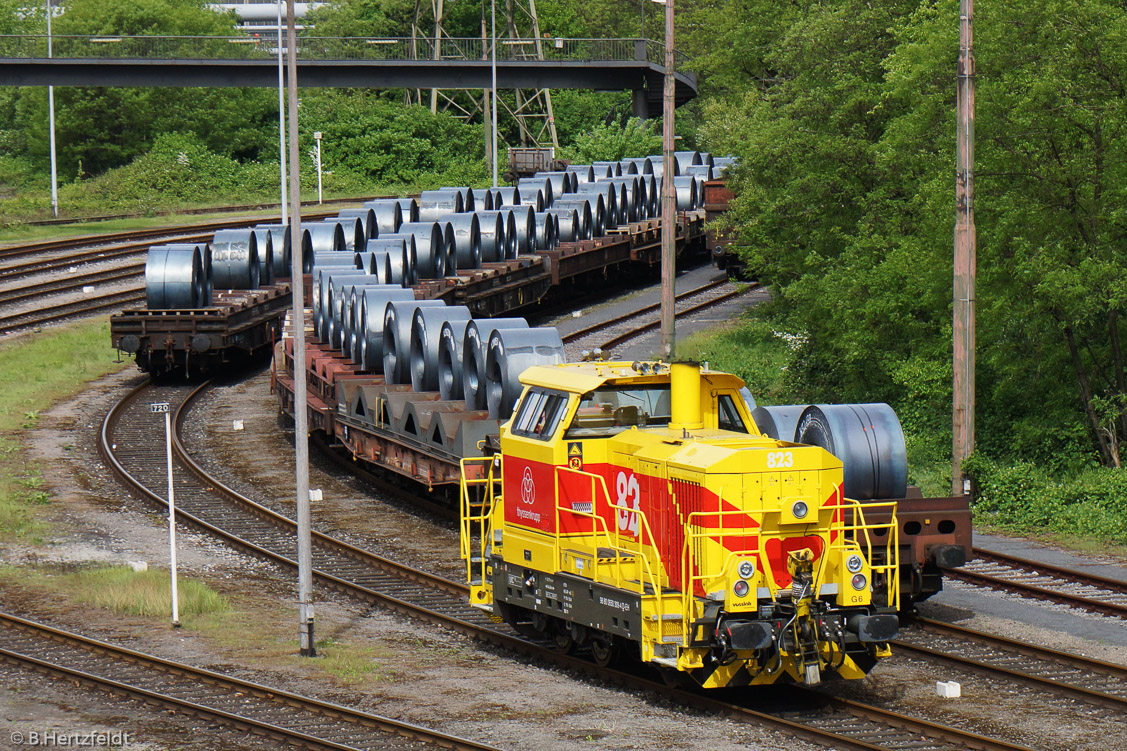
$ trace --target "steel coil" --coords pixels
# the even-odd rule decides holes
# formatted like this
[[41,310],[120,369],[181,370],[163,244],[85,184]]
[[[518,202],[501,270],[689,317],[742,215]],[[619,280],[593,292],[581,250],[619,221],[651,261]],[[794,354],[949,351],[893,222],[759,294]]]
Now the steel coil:
[[615,177],[621,175],[621,169],[620,162],[616,161],[593,161],[592,168],[595,180],[607,177]]
[[893,409],[887,404],[821,404],[808,406],[799,419],[796,429],[796,442],[805,444],[821,446],[842,461],[844,474],[844,491],[847,498],[858,500],[903,498],[907,489],[907,465],[905,441],[900,423]]
[[418,283],[419,279],[418,272],[418,246],[414,234],[404,233],[397,233],[379,238],[380,241],[387,240],[402,240],[405,244],[405,249],[403,257],[404,263],[401,284],[405,287],[411,287]]
[[[325,266],[314,270],[311,282],[311,304],[313,315],[315,333],[322,342],[327,342],[329,338],[331,311],[329,305],[331,288],[334,276],[340,279],[350,276],[354,277],[367,278],[367,276],[353,265],[344,265],[340,266]],[[341,254],[351,259],[354,265],[354,257],[350,254]]]
[[376,284],[374,279],[370,282],[344,284],[342,288],[343,292],[340,301],[341,312],[340,335],[340,348],[342,355],[351,359],[359,364],[360,340],[363,333],[361,315],[361,307],[364,290],[372,288],[383,288],[387,285]]
[[[506,228],[509,220],[512,215],[511,212],[492,211],[475,212],[479,223],[480,255],[481,262],[495,262],[503,259],[508,253],[507,248],[510,241]],[[513,224],[515,234],[515,220]],[[515,236],[512,240],[515,244]]]
[[557,235],[558,242],[574,242],[580,239],[580,230],[581,230],[578,211],[573,208],[554,208],[547,212],[556,217]]
[[[462,197],[462,212],[467,213],[471,213],[478,210],[478,192],[484,193],[484,190],[474,191],[472,188],[464,186],[445,186],[440,190],[449,191],[456,191],[460,193]],[[455,212],[445,212],[449,214]]]
[[677,166],[677,175],[687,175],[686,171],[688,167],[702,164],[701,156],[699,152],[695,151],[675,151],[674,156]]
[[404,275],[405,269],[409,270],[410,261],[407,257],[407,241],[401,237],[383,237],[373,240],[369,240],[367,247],[367,253],[382,253],[388,255],[388,277],[384,284],[397,284],[401,286],[412,286],[404,283]]
[[202,294],[200,300],[201,307],[210,307],[213,300],[212,265],[212,258],[211,247],[209,243],[204,243],[201,247],[201,259],[203,274]]
[[489,189],[493,199],[493,210],[499,210],[505,207],[517,206],[521,204],[520,193],[516,187],[501,186],[503,187],[493,188]]
[[534,215],[536,239],[536,245],[538,250],[551,250],[558,246],[559,242],[559,230],[556,216],[549,212],[539,212]]
[[403,223],[399,234],[408,234],[414,237],[416,246],[415,251],[416,272],[418,279],[432,279],[445,277],[446,261],[448,253],[446,228],[435,221]]
[[360,293],[360,313],[357,336],[358,352],[354,352],[354,359],[364,371],[383,371],[383,331],[387,304],[393,301],[408,302],[415,299],[413,290],[387,285],[379,287],[366,287]]
[[530,206],[523,205],[511,208],[515,227],[516,238],[515,247],[515,255],[509,257],[514,258],[522,254],[527,254],[536,250],[535,223],[535,210]]
[[652,157],[636,157],[634,158],[626,158],[620,161],[621,167],[619,176],[625,177],[629,175],[653,174],[653,168]]
[[437,221],[440,216],[449,213],[462,213],[464,209],[464,198],[461,189],[446,189],[423,191],[419,198],[419,217],[418,222],[430,222]]
[[685,171],[686,175],[709,181],[713,180],[713,167],[710,165],[701,164],[703,165],[695,165],[688,167]]
[[415,198],[401,198],[395,200],[400,209],[400,225],[410,222],[415,222],[419,221],[419,204]]
[[308,232],[313,253],[346,250],[346,241],[344,227],[341,223],[334,220],[329,222],[302,223],[302,229]]
[[589,218],[587,224],[587,231],[584,239],[606,236],[606,220],[605,201],[601,193],[580,193],[566,201],[560,203],[558,208],[574,208],[584,213],[583,205],[587,206],[586,213]]
[[322,220],[325,224],[337,223],[342,226],[345,242],[345,250],[356,252],[357,249],[363,249],[368,239],[361,219],[357,217],[345,217],[341,218],[329,218]]
[[390,253],[382,251],[365,251],[355,254],[357,267],[376,278],[377,284],[386,285],[395,283],[392,277]]
[[147,253],[145,274],[147,307],[151,310],[196,309],[207,307],[211,300],[205,300],[206,286],[204,279],[203,254],[202,246],[195,244],[175,244],[151,247]]
[[735,165],[737,161],[735,157],[715,157],[713,160],[713,165],[714,175],[718,178],[725,176],[727,172],[731,170]]
[[257,289],[259,285],[259,263],[257,241],[254,232],[249,228],[220,230],[216,232],[211,243],[212,255],[212,274],[211,281],[214,288],[221,289]]
[[542,186],[527,185],[518,187],[519,202],[515,204],[506,204],[505,208],[531,207],[536,211],[543,211],[546,204],[546,198]]
[[528,329],[528,324],[524,318],[497,318],[474,320],[468,323],[463,337],[462,352],[463,357],[462,368],[463,394],[469,410],[481,410],[486,408],[486,391],[485,384],[487,345],[493,332],[500,329]]
[[519,379],[520,374],[530,367],[563,364],[566,360],[562,339],[555,327],[540,327],[525,329],[498,329],[491,333],[487,347],[485,380],[487,399],[487,408],[492,419],[506,420],[510,417],[522,389]]
[[322,312],[322,317],[325,322],[325,336],[322,341],[332,348],[340,348],[343,319],[343,310],[345,301],[350,300],[351,286],[357,284],[371,284],[375,281],[371,275],[354,270],[350,273],[345,271],[330,274],[328,278],[327,294]]
[[576,175],[576,180],[575,185],[591,182],[595,181],[595,170],[592,165],[569,165],[566,170]]
[[482,259],[482,244],[480,226],[480,221],[476,213],[464,213],[462,214],[446,214],[440,217],[440,221],[448,222],[452,230],[455,261],[454,265],[446,271],[446,275],[452,276],[457,269],[475,269],[480,268]]
[[696,210],[699,206],[697,179],[691,176],[678,176],[673,178],[673,181],[676,194],[676,207],[678,211],[691,211]]
[[419,308],[414,312],[411,326],[409,358],[410,381],[415,392],[429,392],[438,390],[439,382],[439,346],[441,342],[441,332],[443,324],[449,321],[467,321],[471,318],[469,309],[464,306],[447,306],[443,307]]
[[463,374],[463,347],[465,331],[471,319],[447,321],[442,326],[439,337],[438,380],[438,387],[441,401],[464,399]]
[[437,300],[414,300],[412,301],[392,301],[388,303],[385,314],[383,336],[383,365],[385,382],[389,384],[410,384],[410,354],[411,328],[415,311],[425,307],[446,307],[445,301]]
[[794,442],[797,424],[807,405],[773,405],[755,407],[752,412],[752,418],[760,432],[773,439]]
[[267,230],[259,227],[255,227],[251,230],[254,234],[258,248],[259,266],[259,286],[273,285],[274,281],[273,242],[271,233]]
[[539,190],[542,195],[542,205],[535,209],[538,211],[543,210],[543,206],[550,206],[554,199],[554,194],[551,181],[544,177],[538,177],[534,176],[522,178],[517,181],[517,187],[521,190],[522,205],[529,202],[525,200],[525,190],[528,189],[532,191]]
[[[661,178],[664,174],[664,165],[662,156],[651,156],[647,158],[649,160],[652,173],[656,178]],[[678,175],[679,165],[675,158],[672,163],[673,171],[674,176]]]
[[402,219],[398,201],[394,199],[379,199],[365,202],[362,207],[372,210],[375,216],[377,233],[368,239],[377,238],[384,234],[392,234],[398,232]]
[[312,264],[314,252],[313,239],[312,235],[307,224],[303,224],[301,231],[301,257],[302,273],[307,274],[312,272]]
[[592,213],[591,202],[586,200],[573,200],[560,203],[549,211],[576,211],[576,240],[589,240],[593,237],[595,228],[594,223],[594,217]]
[[551,185],[553,200],[557,199],[565,193],[571,193],[575,192],[578,182],[578,178],[573,172],[566,171],[547,171],[535,173],[534,177],[547,179]]
[[644,219],[643,212],[644,195],[642,191],[643,180],[638,176],[627,176],[629,177],[614,178],[606,182],[619,186],[618,204],[619,216],[619,223],[624,224]]
[[[601,196],[604,209],[604,229],[611,229],[618,225],[618,213],[619,187],[613,180],[630,179],[634,176],[627,178],[607,179],[584,185],[575,197]],[[592,210],[593,214],[598,211],[593,205]],[[573,196],[567,199],[572,200]]]
[[708,152],[699,152],[701,161],[700,162],[700,166],[706,166],[710,167],[714,166],[714,160],[712,155]]
[[313,265],[314,269],[320,269],[330,267],[344,267],[357,268],[356,254],[345,252],[322,252],[314,254]]
[[290,278],[292,274],[292,252],[290,227],[286,225],[261,224],[256,226],[255,230],[265,230],[270,233],[273,253],[273,272],[271,276],[275,279]]
[[[377,238],[379,233],[378,222],[373,209],[366,207],[356,209],[346,209],[339,212],[337,218],[339,219],[356,218],[360,220],[362,225],[365,241]],[[359,245],[358,248],[362,249],[365,245]]]

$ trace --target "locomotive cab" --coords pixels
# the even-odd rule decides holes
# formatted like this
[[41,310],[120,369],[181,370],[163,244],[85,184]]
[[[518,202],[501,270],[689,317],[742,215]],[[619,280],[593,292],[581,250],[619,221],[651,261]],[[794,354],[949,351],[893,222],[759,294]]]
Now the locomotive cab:
[[[740,394],[741,379],[686,363],[575,363],[527,369],[521,378],[526,387],[511,420],[502,427],[500,455],[463,471],[462,544],[474,604],[498,615],[523,632],[551,639],[561,649],[587,648],[599,663],[622,653],[689,676],[706,687],[770,683],[781,679],[816,685],[824,676],[861,677],[884,655],[897,630],[896,523],[868,526],[860,505],[843,498],[841,462],[822,448],[777,441],[760,434]],[[873,551],[880,547],[888,564],[875,565]]]

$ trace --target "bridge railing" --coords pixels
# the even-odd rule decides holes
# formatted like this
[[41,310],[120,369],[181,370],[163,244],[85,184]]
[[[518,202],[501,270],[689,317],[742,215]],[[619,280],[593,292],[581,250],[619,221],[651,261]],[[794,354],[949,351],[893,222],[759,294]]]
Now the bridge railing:
[[[277,42],[274,34],[230,36],[92,36],[52,35],[52,56],[56,58],[89,59],[213,59],[248,60],[274,58],[277,54]],[[298,41],[298,59],[323,61],[332,60],[485,60],[489,58],[488,41],[477,38],[414,39],[399,37],[302,37]],[[523,39],[498,38],[496,58],[500,61],[538,60],[590,62],[633,61],[664,65],[663,43],[644,39],[527,38]],[[0,59],[41,59],[47,57],[47,35],[0,35]],[[681,69],[686,59],[678,52],[677,69]]]

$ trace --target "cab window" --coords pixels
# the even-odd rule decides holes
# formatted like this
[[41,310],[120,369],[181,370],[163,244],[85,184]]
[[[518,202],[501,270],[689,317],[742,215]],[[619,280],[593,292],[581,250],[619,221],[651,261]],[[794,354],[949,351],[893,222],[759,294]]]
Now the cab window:
[[670,387],[667,383],[658,385],[627,388],[608,386],[584,394],[566,433],[566,437],[601,437],[613,435],[631,427],[665,427],[671,419],[671,406]]
[[748,431],[741,417],[733,399],[730,395],[723,394],[718,397],[718,429],[747,434]]
[[563,415],[568,399],[567,395],[536,389],[531,389],[520,404],[513,422],[512,432],[514,435],[548,441],[555,431]]

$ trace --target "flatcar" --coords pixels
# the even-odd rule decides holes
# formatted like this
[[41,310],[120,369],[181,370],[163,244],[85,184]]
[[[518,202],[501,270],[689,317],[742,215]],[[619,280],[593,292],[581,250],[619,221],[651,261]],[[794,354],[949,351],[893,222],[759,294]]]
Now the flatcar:
[[[899,626],[898,528],[894,503],[859,503],[844,497],[842,461],[821,447],[770,439],[759,432],[740,393],[741,379],[689,363],[588,362],[532,367],[522,373],[523,393],[511,419],[501,426],[499,454],[462,461],[461,543],[473,605],[504,619],[518,630],[551,640],[563,652],[583,646],[600,665],[628,656],[710,688],[792,681],[812,686],[828,678],[861,678],[889,653]],[[883,508],[883,522],[866,521],[866,514]]]

